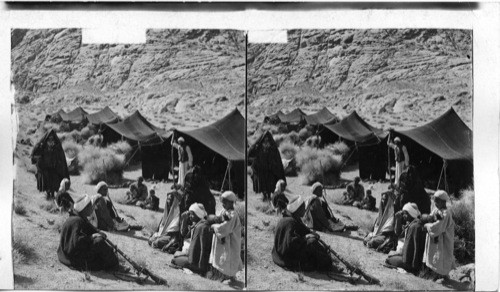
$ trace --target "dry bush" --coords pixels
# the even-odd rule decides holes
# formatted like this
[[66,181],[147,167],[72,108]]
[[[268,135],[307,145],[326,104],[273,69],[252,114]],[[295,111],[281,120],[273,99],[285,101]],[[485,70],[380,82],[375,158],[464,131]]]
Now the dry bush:
[[299,147],[292,143],[288,141],[286,142],[284,142],[279,145],[279,150],[282,158],[288,160],[294,158],[296,154],[299,150]]
[[333,184],[339,177],[342,164],[342,156],[333,154],[329,149],[320,149],[307,147],[303,147],[296,155],[297,165],[300,170],[299,175],[303,183],[308,185],[321,180],[324,184],[329,185]]
[[57,133],[61,131],[60,126],[61,125],[49,122],[45,122],[47,123],[44,123],[42,129],[42,134],[43,134],[50,131],[50,130],[54,130]]
[[124,141],[119,141],[117,142],[109,145],[106,147],[110,149],[113,151],[117,154],[121,154],[125,156],[126,159],[129,159],[131,154],[132,154],[132,147],[128,142]]
[[95,134],[95,130],[92,128],[88,126],[85,126],[80,132],[80,137],[85,141],[89,138]]
[[49,200],[51,201],[42,201],[39,205],[40,209],[41,209],[53,214],[59,213],[59,209],[58,208],[53,200]]
[[13,262],[16,264],[27,264],[31,262],[37,258],[36,250],[28,243],[32,241],[32,239],[27,237],[28,236],[23,236],[17,233],[15,233],[12,240],[12,252]]
[[307,139],[313,135],[313,132],[308,129],[308,127],[305,127],[301,129],[298,134],[299,138],[303,141],[307,140]]
[[332,153],[336,155],[341,155],[343,159],[344,158],[347,156],[350,150],[350,149],[346,143],[342,142],[335,142],[335,143],[327,145],[325,148],[327,148],[332,151]]
[[264,202],[258,201],[255,205],[255,209],[258,211],[268,215],[270,215],[274,214],[274,209],[272,205],[268,202]]
[[65,153],[66,157],[70,158],[77,157],[79,153],[82,149],[82,146],[74,141],[75,140],[69,140],[62,142],[62,147]]
[[118,184],[122,179],[125,166],[125,156],[122,154],[117,154],[112,149],[100,148],[90,145],[86,145],[78,154],[78,160],[80,165],[83,170],[83,179],[85,183],[96,183],[102,180],[106,181],[111,184]]
[[19,200],[15,200],[14,204],[13,205],[13,209],[15,213],[22,216],[26,215],[27,211],[23,203]]
[[474,262],[475,260],[475,226],[474,203],[474,191],[471,187],[460,192],[460,199],[452,201],[451,207],[452,217],[455,223],[455,230],[454,253],[457,262],[464,264]]

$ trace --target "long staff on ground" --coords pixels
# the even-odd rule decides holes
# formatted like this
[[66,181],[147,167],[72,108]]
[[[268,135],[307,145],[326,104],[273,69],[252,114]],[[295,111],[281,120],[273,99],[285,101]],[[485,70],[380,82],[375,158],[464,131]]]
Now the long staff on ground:
[[[336,252],[327,244],[322,240],[318,238],[318,241],[327,249],[329,253],[336,257],[339,261],[343,263],[351,273],[354,273],[359,275],[366,279],[369,283],[374,284],[380,284],[380,280],[379,280],[373,276],[370,275],[365,272],[358,267],[356,267],[350,263]],[[311,232],[313,232],[312,229]]]
[[[119,254],[128,262],[129,262],[136,271],[137,275],[143,274],[144,275],[151,278],[156,284],[160,285],[164,285],[168,286],[167,280],[153,273],[147,269],[148,268],[143,267],[134,261],[129,257],[107,238],[107,236],[106,235],[105,242],[111,247]],[[91,224],[87,219],[82,217],[82,218],[88,222],[90,226],[92,226],[94,233],[102,233],[98,229]]]

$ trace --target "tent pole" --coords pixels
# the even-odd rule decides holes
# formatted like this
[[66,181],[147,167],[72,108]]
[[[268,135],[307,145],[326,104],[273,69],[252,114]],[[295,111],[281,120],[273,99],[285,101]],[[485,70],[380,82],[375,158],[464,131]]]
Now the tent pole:
[[445,162],[443,159],[443,165],[439,178],[438,183],[436,189],[437,190],[439,189],[441,181],[445,167]]
[[131,160],[135,155],[140,148],[140,143],[139,145],[135,151],[126,163],[125,166],[127,167],[129,164]]
[[444,178],[445,190],[448,194],[449,193],[449,189],[446,175],[447,173],[447,161],[443,159],[443,164],[444,174],[443,172]]
[[228,160],[228,178],[229,190],[231,191],[233,190],[232,185],[231,176],[231,172],[232,164],[230,160]]
[[221,190],[220,191],[222,192],[224,188],[225,183],[228,172],[228,167],[227,165],[223,180],[221,187]]

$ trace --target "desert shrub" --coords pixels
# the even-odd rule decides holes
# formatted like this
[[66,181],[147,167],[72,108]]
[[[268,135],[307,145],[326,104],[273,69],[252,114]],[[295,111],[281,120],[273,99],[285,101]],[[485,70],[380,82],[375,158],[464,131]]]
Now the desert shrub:
[[15,213],[22,216],[26,215],[27,211],[25,207],[21,201],[20,200],[16,200],[13,205],[13,209]]
[[83,168],[83,179],[85,183],[96,183],[102,180],[106,181],[111,184],[118,184],[122,179],[125,166],[125,155],[115,153],[113,150],[105,148],[100,148],[90,145],[86,145],[78,155],[78,160],[81,168]]
[[42,129],[42,133],[45,133],[51,131],[49,130],[53,130],[57,133],[60,132],[60,125],[58,124],[53,123],[49,122],[45,122],[47,123],[44,123],[41,129]]
[[309,136],[304,143],[305,146],[318,148],[320,146],[321,138],[318,136]]
[[285,135],[285,140],[287,140],[295,144],[298,144],[300,142],[300,138],[298,133],[295,131],[293,131]]
[[102,136],[98,135],[94,135],[90,137],[89,137],[86,143],[86,145],[91,145],[100,147],[102,144]]
[[329,149],[320,149],[307,147],[303,147],[296,155],[296,159],[297,165],[300,170],[299,175],[301,178],[303,184],[310,184],[321,180],[324,184],[329,185],[333,184],[339,177],[342,164],[342,156],[333,154]]
[[54,201],[52,200],[48,201],[42,201],[39,205],[40,209],[44,210],[50,213],[52,213],[54,214],[59,212],[59,210]]
[[327,148],[332,151],[333,154],[342,156],[344,158],[347,156],[350,150],[350,149],[346,143],[342,142],[335,142],[335,143],[327,145],[325,148]]
[[264,202],[258,201],[255,205],[255,209],[258,211],[268,215],[274,214],[274,209],[270,203],[268,202]]
[[299,138],[303,141],[307,140],[309,137],[313,135],[313,132],[311,131],[306,127],[305,127],[301,129],[298,134]]
[[266,124],[264,125],[263,125],[261,129],[262,129],[263,132],[268,131],[272,134],[278,134],[280,132],[278,126],[274,125]]
[[63,142],[62,143],[62,147],[65,153],[66,157],[70,158],[77,157],[79,153],[82,149],[82,146],[74,141],[75,140],[67,140]]
[[124,141],[118,141],[118,142],[108,145],[107,148],[111,149],[114,153],[123,155],[127,158],[125,159],[129,159],[131,154],[132,154],[132,147],[128,142]]
[[470,188],[460,191],[460,199],[452,201],[451,208],[452,216],[455,223],[455,230],[454,253],[456,260],[460,263],[464,264],[476,261],[475,260],[475,226],[474,203],[474,191]]
[[80,137],[85,141],[89,138],[95,134],[95,131],[88,126],[85,126],[80,132]]
[[12,240],[12,250],[13,262],[17,264],[24,263],[24,264],[29,263],[33,260],[36,259],[37,255],[35,249],[28,243],[33,240],[26,236],[22,236],[17,233],[15,233]]
[[284,142],[279,145],[279,150],[282,158],[288,160],[294,158],[296,154],[299,150],[299,147],[288,141],[286,142]]

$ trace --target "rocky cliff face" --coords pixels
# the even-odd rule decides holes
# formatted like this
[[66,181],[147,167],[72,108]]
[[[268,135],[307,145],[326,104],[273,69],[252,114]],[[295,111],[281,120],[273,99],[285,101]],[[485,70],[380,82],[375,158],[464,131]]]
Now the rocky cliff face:
[[55,110],[63,106],[70,108],[80,105],[97,109],[106,104],[119,111],[122,107],[125,113],[138,109],[150,116],[155,116],[162,123],[183,116],[189,116],[193,123],[212,121],[220,117],[221,113],[238,106],[243,111],[245,87],[245,41],[243,32],[212,30],[148,30],[146,44],[82,44],[81,29],[56,29],[30,30],[14,29],[11,34],[12,83],[14,84],[18,101],[41,107],[46,107],[48,111]]
[[283,108],[290,110],[298,106],[312,112],[325,106],[342,116],[356,109],[362,117],[379,126],[398,128],[422,124],[440,115],[452,105],[470,127],[472,120],[472,32],[462,30],[384,29],[382,30],[297,30],[289,31],[288,44],[248,44],[248,81],[249,114],[256,113],[252,118],[260,122],[264,115],[257,108],[266,108],[269,114]]

